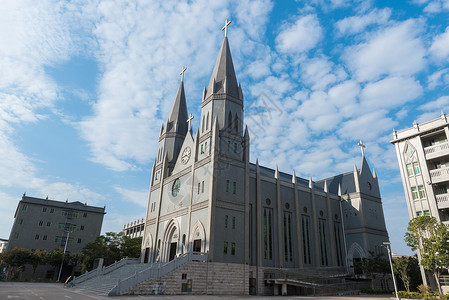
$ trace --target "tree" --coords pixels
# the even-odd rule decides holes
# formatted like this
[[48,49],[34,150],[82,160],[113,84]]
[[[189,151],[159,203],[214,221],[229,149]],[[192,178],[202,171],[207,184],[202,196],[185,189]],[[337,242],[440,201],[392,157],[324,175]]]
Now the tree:
[[83,257],[84,257],[82,265],[83,270],[90,270],[93,268],[94,260],[97,258],[104,258],[104,265],[109,265],[125,257],[140,257],[140,251],[142,238],[137,238],[131,239],[123,235],[123,233],[117,233],[109,232],[104,235],[97,237],[94,242],[88,244],[83,248],[82,253]]
[[[408,257],[402,256],[393,260],[393,266],[394,272],[402,281],[407,292],[410,292],[410,287],[412,282],[414,278],[414,273],[419,273],[419,268],[417,258],[413,256]],[[418,285],[416,283],[415,287]]]
[[436,281],[439,294],[441,300],[443,295],[440,283],[440,275],[443,270],[449,267],[449,231],[447,227],[433,217],[427,216],[421,216],[410,220],[405,236],[405,240],[412,250],[418,250],[421,256],[420,264],[427,270],[431,271]]
[[8,266],[17,268],[18,274],[17,272],[17,276],[20,278],[21,273],[25,266],[29,261],[30,259],[30,255],[28,251],[26,249],[20,248],[15,247],[4,254],[3,259],[4,261]]

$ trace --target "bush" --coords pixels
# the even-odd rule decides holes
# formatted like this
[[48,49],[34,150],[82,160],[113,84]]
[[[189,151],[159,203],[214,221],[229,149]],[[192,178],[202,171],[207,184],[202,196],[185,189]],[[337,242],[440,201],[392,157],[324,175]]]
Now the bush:
[[[398,291],[398,298],[413,299],[439,299],[438,294],[436,293],[426,293],[414,292]],[[449,299],[449,295],[444,295],[444,298],[442,299]],[[394,296],[394,291],[393,294]],[[447,298],[445,297],[448,296]]]

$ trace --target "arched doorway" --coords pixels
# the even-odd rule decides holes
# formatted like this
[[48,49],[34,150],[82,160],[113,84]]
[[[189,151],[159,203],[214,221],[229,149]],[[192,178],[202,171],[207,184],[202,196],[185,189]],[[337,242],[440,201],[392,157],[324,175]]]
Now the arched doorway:
[[363,275],[363,271],[361,267],[361,263],[363,258],[367,256],[366,255],[363,249],[358,243],[354,242],[350,247],[348,250],[348,256],[349,266],[352,268],[354,275],[358,276],[362,276]]
[[180,233],[179,229],[179,225],[176,219],[172,219],[167,225],[164,234],[162,245],[162,261],[170,261],[174,259],[177,255],[178,254],[179,240],[180,239],[179,234]]
[[146,238],[144,243],[143,256],[143,263],[149,263],[152,256],[151,245],[153,245],[153,240],[151,234],[149,234]]
[[191,247],[190,246],[191,251],[196,252],[206,252],[206,237],[205,230],[203,224],[199,221],[197,221],[193,227],[191,233],[190,239],[190,243]]

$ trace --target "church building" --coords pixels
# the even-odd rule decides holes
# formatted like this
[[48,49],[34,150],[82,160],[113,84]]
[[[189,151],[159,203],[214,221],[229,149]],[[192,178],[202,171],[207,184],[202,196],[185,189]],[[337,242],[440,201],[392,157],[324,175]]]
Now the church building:
[[297,177],[294,171],[289,174],[259,165],[257,159],[250,159],[251,138],[244,122],[244,98],[241,86],[236,77],[228,39],[226,33],[209,82],[202,95],[200,125],[194,132],[191,126],[192,116],[188,114],[186,98],[182,78],[166,123],[161,126],[157,153],[152,170],[141,257],[142,263],[167,262],[189,251],[208,253],[208,262],[242,265],[249,269],[248,285],[257,277],[269,278],[271,270],[281,269],[302,270],[332,270],[354,273],[354,263],[372,252],[379,253],[383,242],[388,241],[378,180],[375,171],[370,170],[361,141],[362,156],[360,168],[355,167],[350,172],[318,181]]

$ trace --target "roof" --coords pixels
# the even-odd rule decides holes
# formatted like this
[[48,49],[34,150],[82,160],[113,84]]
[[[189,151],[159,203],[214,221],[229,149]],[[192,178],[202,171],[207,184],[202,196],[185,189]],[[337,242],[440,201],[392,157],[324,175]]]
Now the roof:
[[72,202],[65,201],[67,202],[52,200],[26,196],[24,195],[21,200],[20,202],[38,205],[45,206],[72,209],[82,211],[87,211],[92,212],[101,213],[105,214],[105,207],[101,207],[91,206],[82,203],[78,201]]
[[239,99],[239,90],[232,59],[229,45],[227,37],[225,37],[222,44],[215,66],[213,70],[207,90],[206,98],[215,93],[225,93]]
[[[185,93],[184,88],[183,81],[181,81],[170,112],[167,122],[168,122],[168,126],[166,129],[167,132],[175,130],[179,133],[185,135],[188,130],[188,126],[187,122],[188,116]],[[176,126],[176,129],[172,129]]]

